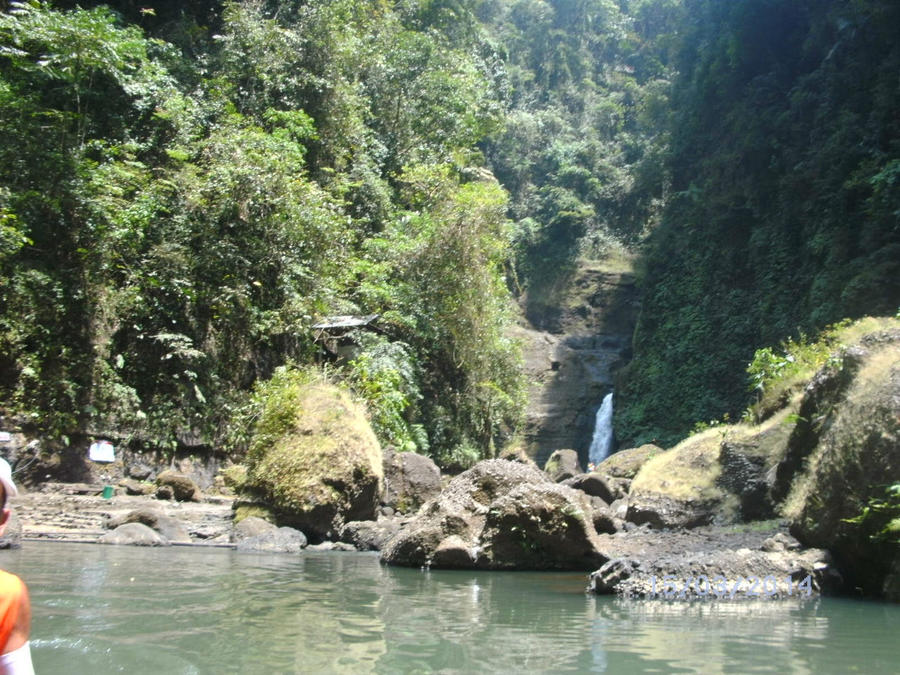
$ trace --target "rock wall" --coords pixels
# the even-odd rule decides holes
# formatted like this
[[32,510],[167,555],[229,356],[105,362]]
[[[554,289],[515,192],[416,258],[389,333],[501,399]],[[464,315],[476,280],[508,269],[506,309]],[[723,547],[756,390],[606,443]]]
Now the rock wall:
[[524,298],[523,322],[513,333],[523,342],[526,372],[530,383],[524,437],[527,453],[542,467],[553,450],[568,448],[576,450],[585,466],[596,413],[604,396],[612,389],[614,373],[630,359],[631,340],[640,305],[637,286],[633,273],[596,261],[581,262],[572,276],[551,293],[544,293],[540,300]]

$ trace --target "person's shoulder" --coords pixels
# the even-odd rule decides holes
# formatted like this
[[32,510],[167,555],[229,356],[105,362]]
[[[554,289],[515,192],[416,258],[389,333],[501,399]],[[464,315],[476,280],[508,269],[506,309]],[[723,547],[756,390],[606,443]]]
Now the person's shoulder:
[[14,574],[0,569],[0,589],[23,588],[25,585],[21,578]]

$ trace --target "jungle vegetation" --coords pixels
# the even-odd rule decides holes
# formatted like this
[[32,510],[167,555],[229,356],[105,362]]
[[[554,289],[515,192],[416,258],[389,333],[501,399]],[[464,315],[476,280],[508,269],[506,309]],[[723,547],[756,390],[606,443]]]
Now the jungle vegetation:
[[[621,378],[616,428],[623,441],[675,441],[697,421],[740,410],[748,401],[744,367],[756,350],[846,317],[895,311],[900,301],[900,152],[896,114],[900,11],[891,0],[549,0],[318,0],[39,2],[0,2],[0,415],[63,443],[100,433],[137,447],[171,450],[188,445],[241,452],[268,381],[279,368],[342,382],[366,402],[379,440],[460,466],[499,451],[520,425],[525,389],[518,348],[505,331],[520,309],[548,300],[577,259],[627,249],[640,254],[645,303],[635,340],[635,359]],[[324,363],[312,328],[323,316],[379,313],[378,332],[358,331],[354,359]]]

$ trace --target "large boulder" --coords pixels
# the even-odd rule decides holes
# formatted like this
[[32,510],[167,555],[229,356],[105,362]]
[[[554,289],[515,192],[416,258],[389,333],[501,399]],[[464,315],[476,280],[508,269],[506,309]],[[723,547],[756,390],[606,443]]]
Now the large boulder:
[[391,508],[400,513],[414,513],[425,502],[439,494],[442,488],[440,470],[430,458],[411,452],[396,452],[390,448],[384,450],[383,466],[384,476],[384,490],[381,501],[383,505]]
[[598,473],[587,473],[578,475],[563,481],[562,484],[583,492],[589,496],[598,497],[608,504],[617,498],[608,482],[603,476]]
[[382,451],[363,411],[344,390],[328,384],[288,382],[282,386],[288,391],[278,395],[264,411],[248,457],[248,474],[244,492],[270,507],[281,524],[291,526],[317,538],[334,538],[346,521],[374,519],[382,486]]
[[633,479],[644,464],[653,457],[663,452],[661,447],[651,444],[646,444],[639,447],[617,451],[609,456],[597,465],[594,470],[598,474],[627,479]]
[[584,472],[580,464],[576,450],[565,449],[561,449],[553,452],[545,463],[544,470],[554,482],[561,482]]
[[655,455],[643,464],[631,483],[628,498],[627,520],[638,525],[647,524],[654,528],[696,527],[711,524],[725,524],[772,517],[775,513],[772,492],[775,467],[784,456],[787,440],[793,427],[792,411],[788,408],[759,426],[736,425],[715,427],[690,437],[672,449]]
[[172,543],[191,543],[191,537],[183,524],[174,518],[166,515],[163,511],[158,508],[146,506],[134,510],[126,514],[108,520],[105,524],[106,528],[114,530],[122,525],[130,523],[140,523],[152,529]]
[[307,539],[303,533],[293,528],[281,527],[265,531],[259,534],[238,539],[236,543],[236,549],[242,552],[265,553],[298,553],[307,546]]
[[567,487],[553,483],[543,472],[524,464],[502,460],[485,460],[453,479],[439,496],[427,503],[410,523],[388,542],[382,552],[382,559],[392,565],[506,569],[590,569],[605,558],[597,547],[597,536],[592,523],[593,512],[588,496]]
[[163,499],[173,499],[177,501],[200,501],[202,496],[200,489],[194,481],[186,475],[172,470],[166,470],[159,474],[156,479],[157,489],[157,497]]
[[171,544],[167,539],[149,527],[141,523],[126,523],[99,538],[97,543],[112,545],[123,545],[146,546],[154,547],[157,546],[167,546]]
[[900,493],[900,422],[900,320],[885,321],[882,328],[862,337],[858,343],[838,354],[813,378],[804,393],[801,409],[809,415],[799,423],[804,426],[792,438],[791,452],[781,468],[805,454],[804,468],[794,476],[784,510],[792,522],[791,531],[803,544],[831,549],[850,586],[872,595],[895,596],[898,585],[896,576],[900,566]]

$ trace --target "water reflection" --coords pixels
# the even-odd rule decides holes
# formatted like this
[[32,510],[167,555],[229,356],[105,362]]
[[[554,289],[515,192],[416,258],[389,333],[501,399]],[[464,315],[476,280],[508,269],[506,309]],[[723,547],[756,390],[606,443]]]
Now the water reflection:
[[427,571],[384,567],[370,554],[313,553],[296,556],[257,556],[218,550],[176,549],[158,550],[31,543],[21,551],[0,553],[0,566],[22,573],[32,590],[34,610],[34,659],[39,672],[90,673],[152,671],[171,673],[374,672],[756,672],[760,671],[894,673],[899,652],[894,637],[900,633],[900,606],[830,600],[803,602],[629,602],[584,594],[585,574]]

